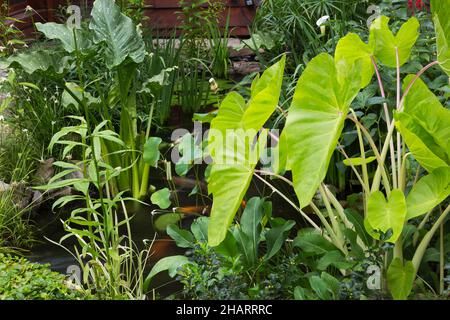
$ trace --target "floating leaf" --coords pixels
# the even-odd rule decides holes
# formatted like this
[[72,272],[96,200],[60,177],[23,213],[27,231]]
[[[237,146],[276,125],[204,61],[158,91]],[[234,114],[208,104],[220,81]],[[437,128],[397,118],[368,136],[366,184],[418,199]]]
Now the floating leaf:
[[150,199],[153,204],[157,205],[162,209],[166,209],[171,205],[170,196],[170,192],[168,188],[164,188],[164,189],[159,190],[152,194]]

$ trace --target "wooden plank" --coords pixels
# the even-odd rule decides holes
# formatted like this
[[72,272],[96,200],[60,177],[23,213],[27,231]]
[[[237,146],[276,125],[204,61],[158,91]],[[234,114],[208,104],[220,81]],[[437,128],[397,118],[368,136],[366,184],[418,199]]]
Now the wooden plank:
[[[150,19],[144,23],[155,30],[159,30],[161,34],[165,34],[161,31],[167,32],[172,31],[180,26],[181,22],[176,12],[180,11],[180,7],[179,0],[145,0],[147,7],[143,12]],[[43,20],[35,13],[24,13],[26,6],[29,5],[35,10],[47,21],[55,21],[55,12],[59,5],[67,5],[66,0],[29,0],[16,3],[10,6],[10,15],[15,18],[24,19],[26,22],[18,26],[29,35],[29,30],[33,30],[31,17],[25,17],[32,14],[35,22]],[[223,13],[219,23],[221,27],[225,27],[226,18],[229,11],[231,13],[230,20],[230,27],[233,31],[232,34],[238,36],[249,36],[248,28],[251,24],[256,12],[256,6],[245,6],[245,0],[222,0],[227,7]]]

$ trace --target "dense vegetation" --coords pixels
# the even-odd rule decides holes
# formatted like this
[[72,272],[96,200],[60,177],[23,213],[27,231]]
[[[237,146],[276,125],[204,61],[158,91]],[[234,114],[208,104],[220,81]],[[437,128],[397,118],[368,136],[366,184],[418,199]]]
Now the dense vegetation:
[[[381,1],[369,7],[367,1],[264,0],[259,8],[248,39],[232,50],[227,43],[232,34],[222,1],[181,1],[180,20],[182,35],[161,37],[144,16],[141,1],[96,0],[83,20],[64,16],[61,22],[35,23],[34,41],[27,41],[6,15],[8,6],[2,7],[0,47],[0,299],[294,299],[305,300],[372,299],[448,299],[450,292],[450,113],[449,108],[450,44],[450,1]],[[82,275],[72,284],[46,266],[29,263],[24,257],[41,243],[47,242],[66,249],[75,259]],[[65,234],[57,240],[40,228],[44,213],[51,211]],[[154,228],[142,237],[135,232],[142,220],[151,220]],[[261,72],[236,72],[241,62],[257,65]],[[225,18],[225,28],[217,27],[221,18]]]

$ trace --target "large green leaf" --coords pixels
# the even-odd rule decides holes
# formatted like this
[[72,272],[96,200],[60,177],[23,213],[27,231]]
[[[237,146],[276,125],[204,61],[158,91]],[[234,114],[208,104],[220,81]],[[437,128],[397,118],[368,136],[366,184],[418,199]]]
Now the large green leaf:
[[336,67],[339,75],[345,75],[347,72],[356,61],[361,61],[361,88],[366,87],[370,82],[375,71],[371,58],[373,55],[374,48],[372,43],[367,44],[363,42],[357,34],[350,33],[341,39],[340,39],[336,47],[335,58]]
[[441,66],[450,77],[450,8],[450,0],[431,0],[431,9],[433,16],[433,20],[435,25],[437,45],[438,56],[438,60]]
[[90,43],[86,36],[83,34],[82,30],[70,28],[63,24],[59,24],[52,22],[47,23],[43,24],[39,22],[35,24],[37,30],[41,32],[49,39],[55,39],[61,41],[63,47],[68,53],[72,53],[76,50],[83,51],[90,47]]
[[257,161],[259,159],[260,151],[265,145],[267,134],[262,135],[253,149],[250,142],[242,130],[228,132],[226,141],[229,142],[234,140],[237,143],[226,143],[224,148],[220,149],[219,156],[212,160],[216,162],[212,165],[208,182],[208,190],[213,196],[213,203],[208,230],[208,241],[211,246],[216,246],[222,242],[226,235],[228,227],[230,226],[235,215],[250,184]]
[[420,179],[407,196],[406,202],[407,206],[407,219],[411,219],[427,213],[447,198],[450,194],[450,167],[442,167],[435,170],[430,174]]
[[388,269],[387,273],[387,277],[388,287],[392,295],[395,300],[405,300],[409,295],[412,289],[413,284],[415,275],[415,271],[412,261],[407,261],[404,265],[402,259],[396,257],[391,263]]
[[392,236],[386,241],[395,243],[402,232],[407,210],[405,197],[402,191],[398,189],[391,190],[391,192],[387,202],[382,191],[377,191],[371,194],[369,197],[367,205],[367,220],[373,230],[387,233],[390,229],[392,232]]
[[419,36],[419,21],[414,17],[410,18],[407,22],[403,24],[395,36],[389,28],[388,24],[389,22],[389,18],[385,16],[381,16],[372,23],[370,30],[370,38],[369,42],[374,45],[375,55],[379,60],[382,63],[389,67],[395,68],[397,66],[396,49],[398,49],[400,66],[407,62],[411,54],[411,50]]
[[142,37],[130,18],[121,13],[119,6],[116,5],[113,0],[95,0],[91,14],[92,18],[89,27],[94,33],[94,43],[103,43],[105,46],[105,55],[106,65],[111,69],[120,65],[129,57],[133,62],[140,63],[144,60],[145,54],[145,46]]
[[311,61],[299,79],[290,109],[285,129],[289,149],[288,160],[292,171],[295,190],[302,208],[309,204],[318,187],[325,177],[331,157],[339,140],[350,105],[360,89],[361,81],[360,72],[361,68],[359,63],[355,63],[345,77],[338,80],[334,59],[329,54],[320,54]]
[[246,103],[243,97],[235,92],[229,93],[219,107],[218,115],[212,120],[208,140],[208,150],[213,160],[208,185],[209,192],[213,195],[213,203],[208,232],[208,241],[211,246],[217,246],[223,240],[249,186],[254,170],[267,139],[267,133],[263,131],[254,147],[254,140],[264,123],[268,120],[278,104],[285,62],[285,56],[279,62],[266,70],[260,78],[255,79],[252,85],[250,102]]
[[[416,159],[427,171],[431,172],[440,167],[448,166],[450,163],[450,110],[443,107],[436,96],[431,92],[423,81],[418,79],[411,88],[405,99],[403,111],[395,114],[396,124],[397,128],[401,133],[408,147]],[[414,76],[410,75],[404,80],[404,88],[410,83]]]
[[10,66],[19,65],[26,73],[31,74],[37,71],[47,72],[46,74],[52,73],[57,74],[63,74],[69,67],[69,63],[70,57],[65,57],[58,53],[52,52],[45,50],[39,50],[31,52],[23,52],[16,55],[10,57],[0,62],[0,69],[5,69]]
[[256,82],[252,84],[251,98],[242,118],[243,124],[243,128],[247,130],[250,129],[259,130],[270,117],[278,105],[283,79],[284,70],[286,57],[284,55],[281,60],[267,69],[259,79],[255,80]]

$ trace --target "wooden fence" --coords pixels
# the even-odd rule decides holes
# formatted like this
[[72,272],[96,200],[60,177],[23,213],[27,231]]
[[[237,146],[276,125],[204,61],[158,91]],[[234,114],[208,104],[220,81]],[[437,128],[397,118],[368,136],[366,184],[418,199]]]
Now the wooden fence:
[[[70,4],[76,4],[80,1],[60,0],[30,0],[26,1],[20,0],[9,0],[9,15],[15,18],[23,21],[23,23],[14,22],[17,27],[24,31],[25,35],[31,35],[34,30],[32,24],[35,22],[56,21],[63,11],[62,8]],[[145,23],[150,25],[153,30],[157,30],[162,36],[178,27],[180,23],[176,12],[180,11],[179,0],[146,0],[145,16],[149,18],[145,20]],[[255,15],[258,0],[222,0],[226,6],[221,18],[221,26],[225,25],[227,15],[230,13],[230,27],[233,31],[233,35],[240,36],[248,36],[248,29]],[[26,11],[26,6],[30,6],[34,9],[31,11]],[[0,0],[0,4],[5,0]],[[87,2],[92,4],[92,0]]]

